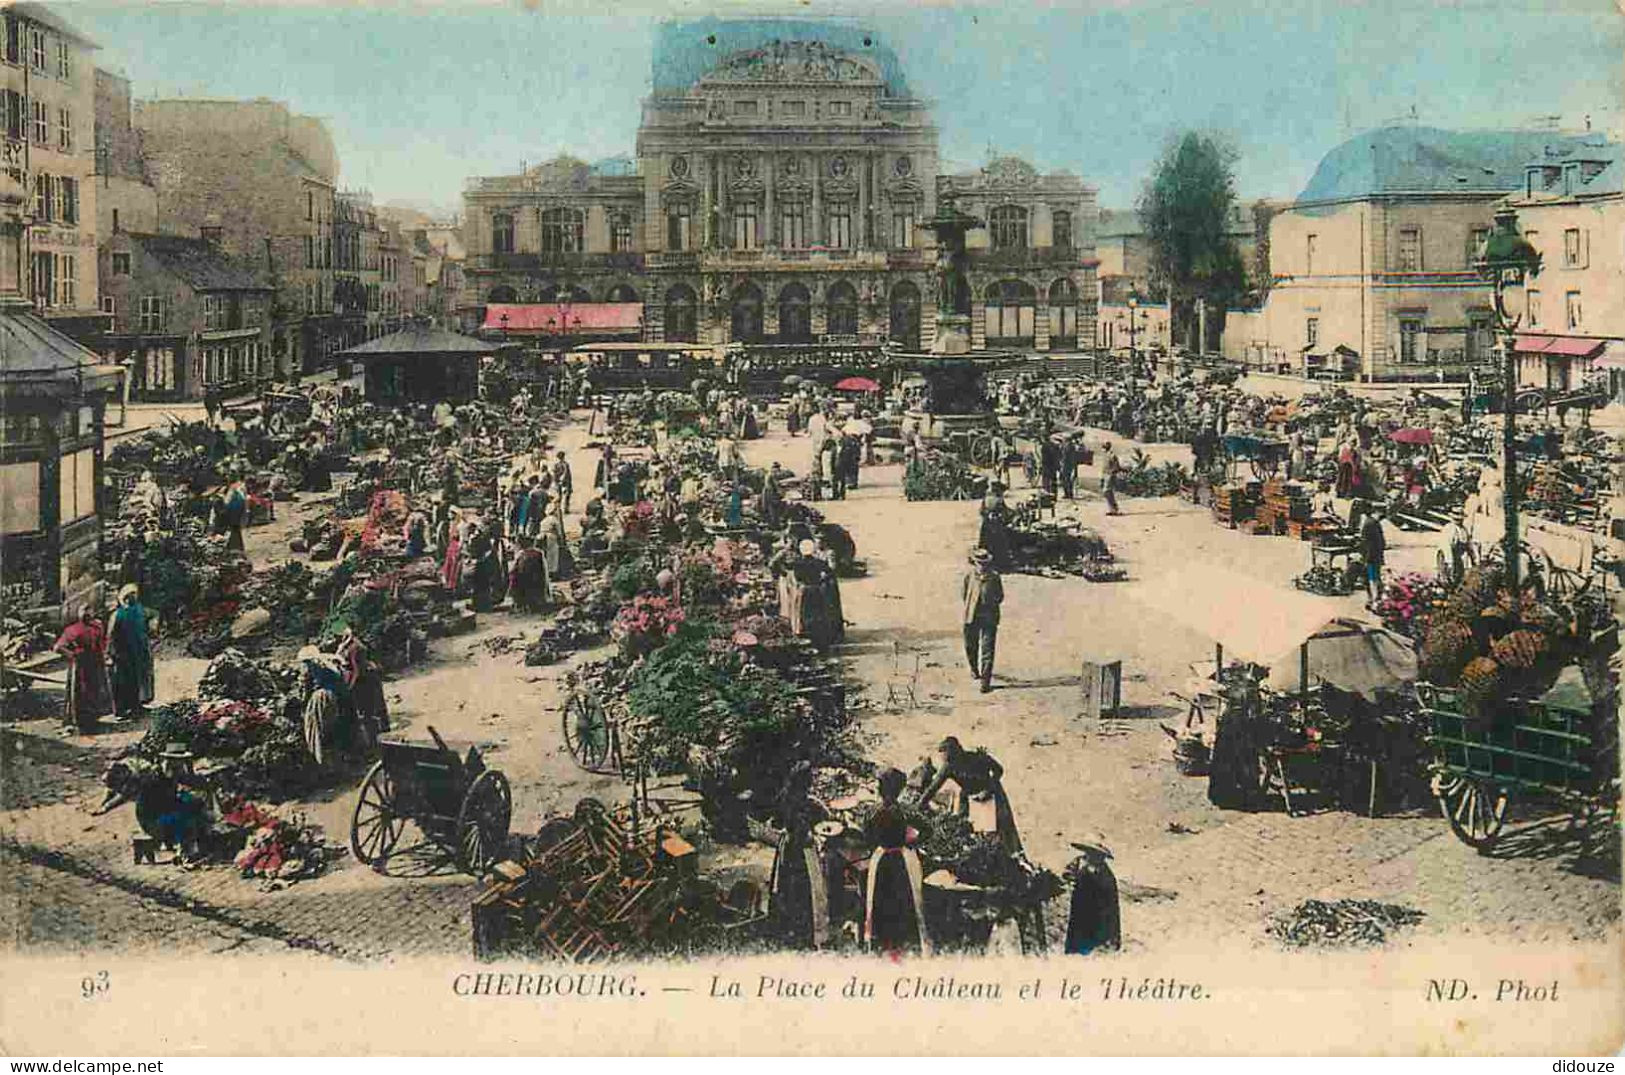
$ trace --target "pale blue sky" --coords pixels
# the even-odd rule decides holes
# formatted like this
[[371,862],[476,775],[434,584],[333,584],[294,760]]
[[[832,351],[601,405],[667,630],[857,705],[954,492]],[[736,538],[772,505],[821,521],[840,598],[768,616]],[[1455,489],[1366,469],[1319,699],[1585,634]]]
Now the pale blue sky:
[[57,4],[58,11],[102,45],[97,63],[132,77],[135,96],[271,97],[326,120],[340,152],[343,186],[368,188],[380,199],[457,209],[466,176],[505,173],[563,150],[591,159],[631,151],[650,72],[654,22],[663,15],[697,13],[858,17],[892,46],[915,93],[933,100],[946,164],[966,168],[984,160],[988,147],[1026,157],[1042,168],[1070,168],[1101,188],[1102,205],[1128,206],[1165,138],[1189,127],[1220,130],[1239,148],[1238,185],[1243,196],[1291,197],[1302,188],[1322,155],[1351,134],[1416,110],[1421,122],[1436,126],[1524,126],[1543,114],[1618,132],[1621,122],[1625,20],[1614,0],[1303,0],[1018,3],[1000,9],[891,3],[697,4],[679,0],[329,4],[87,3]]

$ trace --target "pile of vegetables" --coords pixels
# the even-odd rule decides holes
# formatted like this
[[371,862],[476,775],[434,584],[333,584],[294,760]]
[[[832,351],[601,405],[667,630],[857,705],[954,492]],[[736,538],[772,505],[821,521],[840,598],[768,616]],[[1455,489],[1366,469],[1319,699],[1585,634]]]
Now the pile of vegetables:
[[979,499],[985,494],[988,479],[973,472],[967,463],[956,456],[933,451],[911,461],[906,468],[903,481],[904,498],[909,501],[958,500]]
[[1153,497],[1177,495],[1192,481],[1191,472],[1180,463],[1172,461],[1153,466],[1148,456],[1143,450],[1136,448],[1126,468],[1119,474],[1117,490],[1119,495],[1131,497]]

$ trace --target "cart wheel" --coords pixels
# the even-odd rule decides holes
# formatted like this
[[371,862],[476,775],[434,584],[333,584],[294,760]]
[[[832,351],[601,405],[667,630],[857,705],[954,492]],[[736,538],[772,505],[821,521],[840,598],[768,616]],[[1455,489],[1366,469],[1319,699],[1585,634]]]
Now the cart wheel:
[[376,868],[386,860],[399,838],[405,823],[395,812],[396,791],[392,778],[380,760],[373,764],[362,784],[352,816],[351,847],[358,861]]
[[603,705],[596,693],[590,690],[577,690],[567,699],[563,713],[563,733],[567,748],[579,766],[590,772],[600,771],[610,751],[610,737],[609,721]]
[[978,467],[991,467],[995,462],[993,455],[993,441],[991,437],[979,437],[971,441],[969,452],[971,464]]
[[498,770],[487,770],[480,774],[466,792],[459,812],[457,830],[457,857],[459,866],[466,872],[477,876],[483,873],[505,849],[511,820],[511,794],[507,778]]
[[1504,824],[1509,795],[1507,790],[1487,780],[1440,773],[1433,777],[1432,789],[1441,811],[1457,838],[1480,852],[1487,851],[1499,838]]

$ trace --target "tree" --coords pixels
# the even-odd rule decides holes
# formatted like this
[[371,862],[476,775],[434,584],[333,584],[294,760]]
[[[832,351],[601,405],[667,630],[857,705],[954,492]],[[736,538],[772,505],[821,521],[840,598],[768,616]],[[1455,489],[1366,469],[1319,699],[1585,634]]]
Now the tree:
[[1197,346],[1195,303],[1206,299],[1210,328],[1222,328],[1224,309],[1241,295],[1245,286],[1245,270],[1237,245],[1227,234],[1227,224],[1236,202],[1232,168],[1236,152],[1217,136],[1189,131],[1167,144],[1136,205],[1149,245],[1153,286],[1168,293],[1172,338],[1191,348]]

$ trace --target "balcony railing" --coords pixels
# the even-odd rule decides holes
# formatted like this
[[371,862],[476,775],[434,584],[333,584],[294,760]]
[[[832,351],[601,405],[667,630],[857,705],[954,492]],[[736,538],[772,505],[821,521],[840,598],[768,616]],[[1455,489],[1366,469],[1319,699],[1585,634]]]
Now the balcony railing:
[[968,251],[972,264],[984,267],[1016,269],[1030,267],[1071,267],[1080,264],[1080,251],[1075,247],[1030,247],[972,250]]
[[492,271],[604,270],[637,272],[643,268],[646,256],[637,252],[509,252],[472,255],[466,260],[465,269]]

